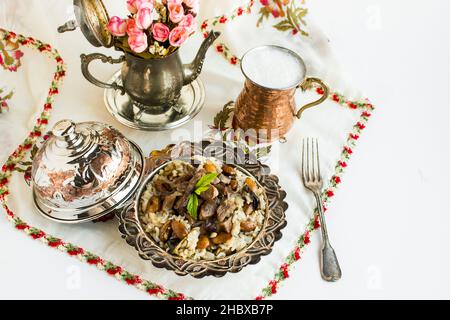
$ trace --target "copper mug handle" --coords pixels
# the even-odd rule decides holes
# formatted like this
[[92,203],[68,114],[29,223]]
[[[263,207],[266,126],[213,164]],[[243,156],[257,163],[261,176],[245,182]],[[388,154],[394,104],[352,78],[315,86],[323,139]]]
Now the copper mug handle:
[[303,83],[299,85],[299,89],[300,88],[304,91],[311,87],[313,83],[315,83],[319,85],[322,89],[324,93],[323,94],[321,98],[316,101],[307,104],[299,109],[296,113],[296,118],[300,119],[302,114],[305,110],[320,104],[324,102],[328,97],[329,93],[329,89],[327,85],[321,80],[317,78],[306,78],[303,82]]

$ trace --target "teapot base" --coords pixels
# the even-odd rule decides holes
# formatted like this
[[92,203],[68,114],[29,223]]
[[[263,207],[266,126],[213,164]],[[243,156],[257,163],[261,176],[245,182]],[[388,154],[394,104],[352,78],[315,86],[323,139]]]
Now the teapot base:
[[[205,99],[205,93],[203,83],[198,78],[190,84],[183,87],[180,97],[175,105],[171,106],[146,106],[134,100],[127,94],[122,95],[120,90],[110,89],[106,89],[104,93],[104,100],[108,111],[119,122],[129,127],[140,130],[149,131],[162,131],[176,128],[186,123],[195,117],[203,107]],[[110,79],[109,83],[122,84],[121,76],[121,72],[119,71]]]

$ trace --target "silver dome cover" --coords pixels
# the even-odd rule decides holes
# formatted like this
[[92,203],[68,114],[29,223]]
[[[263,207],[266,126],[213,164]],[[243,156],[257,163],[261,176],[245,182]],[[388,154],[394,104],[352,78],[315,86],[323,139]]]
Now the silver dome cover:
[[32,178],[33,192],[35,203],[40,212],[50,219],[61,222],[74,223],[97,219],[122,205],[131,197],[138,187],[143,174],[144,162],[144,157],[141,150],[115,129],[105,124],[94,122],[87,122],[76,124],[69,120],[62,120],[55,125],[49,138],[38,151],[34,158],[32,168]]

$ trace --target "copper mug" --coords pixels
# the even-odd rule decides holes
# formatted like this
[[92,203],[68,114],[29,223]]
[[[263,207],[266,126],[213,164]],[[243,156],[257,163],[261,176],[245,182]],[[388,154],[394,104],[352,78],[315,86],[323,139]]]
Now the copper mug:
[[[256,133],[258,140],[273,141],[284,137],[292,126],[295,118],[300,118],[303,112],[307,109],[320,104],[328,98],[329,88],[319,79],[306,77],[306,66],[302,58],[293,51],[279,46],[268,45],[254,48],[247,52],[241,60],[241,69],[246,79],[244,87],[235,104],[235,114],[233,120],[233,128],[243,130],[245,134],[251,136],[248,132]],[[296,90],[300,88],[304,91],[315,83],[323,89],[323,95],[316,101],[307,104],[297,110],[295,99]],[[284,65],[285,71],[278,61],[290,61]],[[259,76],[262,72],[266,72],[264,80]],[[253,63],[253,67],[248,67],[248,62]]]

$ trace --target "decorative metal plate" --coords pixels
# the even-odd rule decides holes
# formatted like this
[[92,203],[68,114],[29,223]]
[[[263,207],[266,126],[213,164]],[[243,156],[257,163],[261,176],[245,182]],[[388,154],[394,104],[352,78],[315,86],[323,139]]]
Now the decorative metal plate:
[[[126,206],[124,210],[117,213],[119,220],[119,230],[126,242],[137,250],[140,257],[145,260],[150,260],[155,267],[171,270],[181,276],[190,275],[196,278],[208,276],[223,277],[227,272],[236,273],[242,270],[246,265],[259,263],[261,256],[271,253],[274,243],[282,237],[281,230],[286,226],[285,213],[288,207],[285,201],[286,192],[281,189],[276,176],[270,174],[270,168],[256,160],[255,156],[250,155],[230,144],[219,142],[203,141],[199,143],[184,142],[176,146],[171,145],[160,151],[152,152],[148,164],[148,171],[150,175],[166,163],[175,159],[190,161],[193,155],[200,155],[217,158],[223,162],[232,164],[247,174],[253,176],[265,190],[268,203],[268,210],[263,228],[253,242],[244,249],[232,255],[212,261],[202,261],[187,260],[173,255],[161,249],[153,239],[144,232],[139,221],[137,210],[139,201],[139,191],[132,202]],[[140,187],[145,189],[145,183]]]
[[[145,107],[134,101],[126,94],[122,95],[120,90],[106,89],[104,95],[105,104],[110,114],[121,123],[131,128],[148,131],[161,131],[176,128],[186,123],[197,115],[203,107],[205,99],[205,92],[203,84],[199,78],[198,78],[190,84],[183,87],[181,92],[181,96],[178,102],[177,106],[162,114],[153,114],[145,111]],[[115,73],[109,83],[113,83],[122,84],[120,69],[117,73]]]

